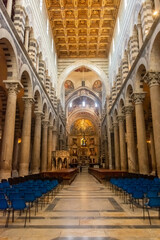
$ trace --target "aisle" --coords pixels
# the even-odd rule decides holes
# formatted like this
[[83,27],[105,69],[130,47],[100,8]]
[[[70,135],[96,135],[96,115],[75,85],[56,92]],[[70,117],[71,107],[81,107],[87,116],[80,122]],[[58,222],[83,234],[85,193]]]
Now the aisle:
[[142,209],[137,209],[133,213],[129,205],[123,204],[123,201],[106,187],[98,182],[97,180],[87,173],[80,173],[75,180],[70,186],[65,186],[46,207],[46,208],[39,212],[36,217],[32,214],[31,223],[27,223],[27,229],[22,228],[24,220],[21,216],[16,220],[14,224],[10,223],[10,228],[8,229],[1,228],[0,232],[1,234],[0,240],[44,240],[51,240],[55,239],[66,240],[84,240],[88,239],[93,240],[122,240],[145,239],[156,240],[160,239],[160,221],[156,219],[153,219],[153,226],[150,227],[148,220],[143,221],[142,216]]

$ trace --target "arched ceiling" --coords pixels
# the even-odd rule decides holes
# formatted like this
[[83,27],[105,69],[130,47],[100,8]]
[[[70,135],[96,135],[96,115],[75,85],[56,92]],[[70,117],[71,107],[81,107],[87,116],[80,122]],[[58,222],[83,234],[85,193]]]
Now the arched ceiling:
[[48,12],[49,18],[55,41],[58,55],[59,58],[78,57],[90,57],[88,58],[97,57],[107,57],[108,55],[113,33],[119,7],[120,3],[120,0],[46,0],[46,4]]

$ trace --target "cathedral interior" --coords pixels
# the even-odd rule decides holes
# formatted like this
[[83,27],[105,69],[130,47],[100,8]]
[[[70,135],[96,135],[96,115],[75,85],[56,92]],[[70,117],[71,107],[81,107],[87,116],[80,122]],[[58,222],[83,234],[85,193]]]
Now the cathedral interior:
[[126,240],[141,239],[156,240],[160,239],[160,0],[0,0],[0,240],[54,240]]

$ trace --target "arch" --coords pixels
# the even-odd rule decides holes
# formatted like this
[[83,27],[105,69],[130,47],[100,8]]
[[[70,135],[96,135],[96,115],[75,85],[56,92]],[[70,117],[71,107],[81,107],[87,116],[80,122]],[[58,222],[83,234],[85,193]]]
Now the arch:
[[34,91],[34,96],[35,104],[34,108],[35,106],[35,111],[43,112],[42,111],[42,100],[40,92],[39,93],[38,89]]
[[160,50],[159,46],[160,40],[160,24],[157,26],[159,26],[159,30],[157,34],[154,33],[154,37],[153,35],[149,51],[149,70],[157,72],[159,72],[160,66]]
[[143,76],[145,75],[146,71],[146,67],[142,64],[140,65],[139,66],[139,67],[137,71],[135,77],[136,75],[135,79],[134,86],[135,91],[138,91],[143,90]]
[[28,97],[32,98],[33,96],[33,85],[31,73],[28,66],[25,64],[24,64],[21,69],[20,72],[20,76],[21,82],[24,88],[24,97]]
[[48,109],[46,101],[44,101],[43,104],[43,108],[44,120],[48,120],[48,116],[49,118],[48,113]]
[[63,84],[68,75],[73,71],[78,68],[84,66],[94,71],[99,76],[105,87],[105,89],[108,95],[109,95],[109,83],[108,78],[104,71],[91,62],[87,60],[81,60],[77,61],[72,64],[71,64],[66,68],[65,69],[61,74],[58,81],[59,81],[58,95],[60,98],[63,87]]
[[15,44],[13,38],[7,30],[2,28],[1,30],[0,28],[0,46],[2,49],[5,55],[5,58],[7,66],[7,80],[19,80],[19,74],[18,76],[19,71],[18,66],[18,58],[17,49]]
[[121,98],[118,105],[118,114],[122,114],[124,105],[125,105],[125,102],[123,98]]
[[133,89],[132,85],[128,85],[127,89],[126,90],[125,99],[126,103],[132,103],[131,95],[133,94]]

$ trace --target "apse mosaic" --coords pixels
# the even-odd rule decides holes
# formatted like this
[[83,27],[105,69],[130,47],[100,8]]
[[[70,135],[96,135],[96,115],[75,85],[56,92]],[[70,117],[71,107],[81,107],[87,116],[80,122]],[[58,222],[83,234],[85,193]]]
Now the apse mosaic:
[[93,85],[92,89],[97,92],[100,93],[102,90],[102,82],[100,80],[96,80]]
[[77,135],[81,136],[82,135],[86,135],[84,136],[88,135],[90,136],[95,135],[95,128],[93,124],[90,120],[86,119],[78,119],[78,120],[74,122],[74,123],[71,127],[71,135]]

